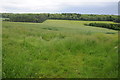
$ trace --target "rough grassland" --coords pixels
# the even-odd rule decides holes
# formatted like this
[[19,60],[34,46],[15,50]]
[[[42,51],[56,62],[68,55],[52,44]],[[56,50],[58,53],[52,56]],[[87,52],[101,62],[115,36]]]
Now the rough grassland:
[[118,47],[118,32],[113,30],[102,28],[88,26],[84,26],[83,24],[92,22],[107,23],[111,23],[113,22],[99,21],[79,21],[59,20],[48,20],[43,23],[34,23],[12,22],[3,22],[3,46],[2,44],[3,50],[3,77],[6,78],[113,78],[117,77],[118,71],[117,72],[118,62],[118,51],[117,53]]

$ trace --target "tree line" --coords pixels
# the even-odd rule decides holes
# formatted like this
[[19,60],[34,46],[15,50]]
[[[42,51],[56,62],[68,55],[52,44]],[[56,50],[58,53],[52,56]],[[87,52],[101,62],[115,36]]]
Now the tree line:
[[91,23],[87,24],[84,24],[88,26],[93,26],[105,28],[116,30],[120,30],[120,24],[113,24],[101,23]]
[[57,19],[70,20],[77,20],[90,21],[112,21],[116,22],[118,20],[118,16],[116,15],[98,15],[88,14],[84,14],[70,13],[64,13],[60,14],[49,14],[49,19]]
[[[3,13],[2,17],[7,19],[4,20],[6,21],[10,20],[8,21],[19,22],[28,22],[41,23],[45,21],[46,19],[47,21],[47,15],[43,14],[6,14],[8,13],[4,14]],[[8,20],[8,18],[9,18],[9,19]]]
[[3,13],[2,16],[4,18],[10,18],[10,21],[15,21],[30,22],[42,22],[46,20],[47,19],[54,19],[69,20],[76,20],[91,21],[109,21],[120,22],[120,18],[116,15],[100,15],[86,14],[82,14],[72,13],[68,13],[54,14],[44,13],[46,14],[17,14],[7,13]]

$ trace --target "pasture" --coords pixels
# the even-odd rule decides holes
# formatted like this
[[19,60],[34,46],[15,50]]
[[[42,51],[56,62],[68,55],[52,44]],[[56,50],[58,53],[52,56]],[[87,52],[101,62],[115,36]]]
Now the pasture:
[[40,23],[18,22],[11,22],[3,21],[2,34],[3,37],[2,46],[3,71],[2,72],[3,78],[116,78],[118,74],[118,33],[117,31],[104,28],[93,27],[89,26],[85,26],[84,24],[93,22],[100,23],[112,23],[114,22],[104,21],[84,21],[62,20],[47,20],[46,22]]

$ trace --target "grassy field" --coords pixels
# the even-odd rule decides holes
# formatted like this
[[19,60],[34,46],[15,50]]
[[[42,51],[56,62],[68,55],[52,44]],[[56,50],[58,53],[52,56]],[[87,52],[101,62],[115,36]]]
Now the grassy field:
[[79,21],[59,20],[48,20],[43,23],[35,23],[13,22],[7,22],[3,21],[3,46],[2,44],[3,50],[3,77],[6,78],[113,78],[117,77],[118,73],[118,63],[118,33],[117,31],[108,29],[95,27],[87,26],[83,25],[86,23],[94,22],[103,23],[112,23],[114,22],[98,21]]

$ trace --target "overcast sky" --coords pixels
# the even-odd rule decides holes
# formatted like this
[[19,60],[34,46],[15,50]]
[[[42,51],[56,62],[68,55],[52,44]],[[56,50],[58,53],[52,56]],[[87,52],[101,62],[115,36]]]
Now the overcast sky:
[[74,13],[91,14],[117,14],[118,12],[118,4],[119,0],[0,0],[0,13],[6,12],[9,13]]

